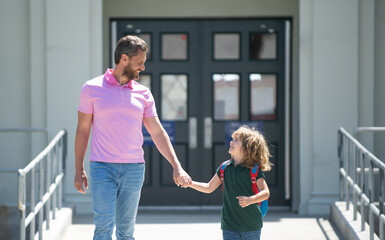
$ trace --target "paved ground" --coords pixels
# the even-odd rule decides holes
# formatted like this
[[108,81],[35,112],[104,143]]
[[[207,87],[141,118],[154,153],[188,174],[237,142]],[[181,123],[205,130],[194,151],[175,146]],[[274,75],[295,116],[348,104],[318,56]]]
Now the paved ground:
[[[222,239],[220,227],[220,211],[180,211],[176,212],[158,211],[150,211],[140,211],[138,215],[135,236],[137,240],[159,239],[172,240],[172,239],[195,240],[204,240],[209,239],[211,240]],[[313,217],[299,216],[293,213],[285,211],[269,211],[264,220],[264,225],[262,232],[261,239],[276,240],[288,239],[303,240],[335,240],[339,239],[328,220],[321,217]],[[74,222],[67,230],[61,240],[92,239],[93,233],[92,215],[78,215],[74,217]]]

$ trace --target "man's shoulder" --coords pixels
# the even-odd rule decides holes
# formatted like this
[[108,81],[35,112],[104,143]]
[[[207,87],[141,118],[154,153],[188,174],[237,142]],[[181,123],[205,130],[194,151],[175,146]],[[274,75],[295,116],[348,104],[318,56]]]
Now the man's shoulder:
[[102,86],[103,84],[104,79],[104,75],[100,75],[96,77],[87,81],[86,81],[85,85],[90,86]]
[[132,81],[131,85],[132,83],[132,88],[136,90],[146,91],[150,91],[149,88],[144,85],[143,85],[140,83],[134,80],[130,80]]

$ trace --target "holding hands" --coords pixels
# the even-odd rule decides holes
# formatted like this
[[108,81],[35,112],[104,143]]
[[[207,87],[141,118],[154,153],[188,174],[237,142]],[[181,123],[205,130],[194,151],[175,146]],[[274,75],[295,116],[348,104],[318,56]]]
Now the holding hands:
[[192,184],[192,180],[190,176],[180,167],[180,168],[174,170],[173,176],[175,184],[179,187],[181,187],[186,188]]
[[192,184],[192,180],[190,176],[189,176],[186,172],[187,176],[183,175],[179,175],[176,182],[177,186],[179,186],[183,188],[187,188],[191,186]]

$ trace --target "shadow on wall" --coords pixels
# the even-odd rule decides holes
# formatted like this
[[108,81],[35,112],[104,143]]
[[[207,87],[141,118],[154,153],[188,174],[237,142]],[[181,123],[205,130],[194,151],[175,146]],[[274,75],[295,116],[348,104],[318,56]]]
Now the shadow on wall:
[[1,206],[0,207],[0,240],[16,240],[20,239],[20,212],[18,208],[16,207],[12,207],[3,205]]

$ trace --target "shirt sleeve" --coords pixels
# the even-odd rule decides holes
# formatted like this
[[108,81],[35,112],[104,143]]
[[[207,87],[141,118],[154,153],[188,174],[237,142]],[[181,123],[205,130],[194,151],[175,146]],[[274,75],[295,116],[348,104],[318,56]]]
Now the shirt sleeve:
[[221,165],[220,164],[216,171],[216,173],[220,179],[220,169]]
[[260,168],[258,172],[257,179],[262,178],[266,179],[265,178],[265,177],[264,173],[261,168]]
[[86,84],[84,84],[81,90],[80,95],[78,110],[79,111],[84,113],[91,114],[94,112],[92,98],[89,92],[89,87],[86,82]]
[[144,118],[151,117],[156,117],[157,115],[156,107],[155,105],[155,101],[153,97],[153,96],[149,90],[144,94],[146,99],[146,104],[143,115]]

